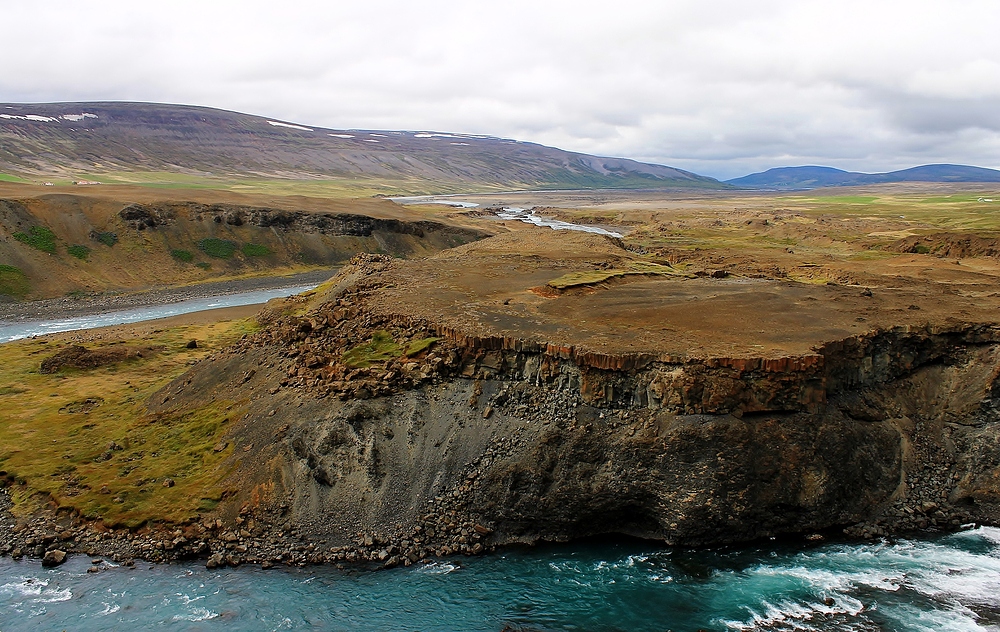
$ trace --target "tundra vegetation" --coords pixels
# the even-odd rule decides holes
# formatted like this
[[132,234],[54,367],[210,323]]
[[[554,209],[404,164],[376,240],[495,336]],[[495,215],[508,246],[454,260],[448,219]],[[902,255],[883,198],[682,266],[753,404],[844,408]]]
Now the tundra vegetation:
[[[877,326],[925,326],[954,292],[974,292],[954,314],[964,319],[991,297],[984,288],[1000,277],[1000,204],[980,201],[1000,198],[1000,191],[963,189],[957,186],[875,186],[848,195],[808,193],[683,195],[632,193],[573,196],[566,194],[511,194],[503,199],[518,206],[544,206],[546,213],[571,222],[612,226],[626,237],[613,243],[597,237],[560,259],[553,235],[534,242],[519,235],[545,230],[445,206],[398,207],[382,200],[362,200],[337,210],[446,225],[456,233],[383,232],[376,235],[281,232],[282,227],[215,222],[204,197],[153,228],[136,231],[115,219],[121,200],[103,215],[94,210],[76,234],[50,220],[58,213],[23,195],[25,212],[38,220],[24,229],[5,223],[2,230],[12,238],[1,243],[0,294],[15,299],[56,296],[90,287],[121,291],[133,280],[114,277],[125,261],[136,261],[129,273],[146,284],[158,276],[175,285],[242,275],[284,273],[344,262],[355,252],[385,250],[401,260],[433,255],[433,265],[404,265],[390,288],[372,287],[415,305],[408,317],[451,319],[453,328],[534,327],[548,335],[570,330],[603,351],[638,344],[649,334],[680,339],[679,348],[726,357],[755,357],[767,343],[779,351],[793,333],[774,326],[763,340],[726,338],[727,331],[744,325],[746,309],[703,325],[714,333],[676,334],[685,323],[668,319],[640,323],[640,301],[599,303],[609,292],[665,282],[691,294],[679,310],[702,319],[706,300],[727,301],[727,291],[757,282],[773,284],[760,305],[783,293],[795,297],[788,309],[820,316],[858,303],[857,312],[843,327],[847,337]],[[232,428],[252,410],[247,396],[232,394],[166,409],[153,397],[189,371],[204,371],[206,357],[264,334],[255,320],[157,327],[129,327],[92,334],[62,334],[0,345],[0,404],[6,412],[0,428],[0,468],[8,479],[15,512],[21,516],[54,505],[109,524],[133,526],[160,521],[179,523],[210,514],[235,496],[231,475],[257,453],[237,454],[230,440]],[[452,348],[441,333],[422,332],[404,340],[386,326],[338,339],[336,353],[310,355],[299,350],[322,340],[319,322],[274,347],[290,356],[276,382],[294,380],[327,396],[345,393],[348,379],[432,381],[444,375],[422,370],[437,365],[425,358]],[[73,343],[96,349],[138,344],[162,346],[162,352],[93,368],[41,373],[41,362]],[[197,195],[224,195],[202,189],[158,189],[145,203],[188,202]],[[95,246],[85,267],[58,243],[78,244],[92,232],[107,249]],[[315,296],[282,317],[319,320],[309,309],[320,309]],[[892,279],[904,281],[906,298],[884,299]],[[41,273],[65,261],[59,285]],[[499,404],[475,414],[486,421],[503,415]],[[507,394],[504,406],[515,412],[529,406]],[[458,229],[499,235],[480,242]],[[322,374],[338,361],[346,370],[333,377]],[[480,303],[456,316],[454,304],[471,305],[472,296]],[[335,298],[333,284],[315,294]],[[342,389],[321,391],[324,378]],[[628,423],[620,411],[612,420]]]
[[[214,450],[231,420],[241,412],[233,403],[222,399],[212,406],[175,415],[149,414],[145,401],[166,382],[183,373],[191,363],[255,330],[253,321],[235,320],[151,330],[141,336],[142,345],[163,347],[158,353],[85,369],[64,368],[48,375],[39,369],[43,360],[76,343],[93,350],[114,350],[130,339],[124,330],[118,335],[63,334],[2,344],[0,403],[6,411],[0,429],[0,468],[11,481],[9,488],[18,513],[26,513],[51,504],[112,525],[138,526],[148,521],[183,522],[217,503],[226,490],[218,483],[226,472],[219,467],[231,450]],[[195,349],[186,345],[192,338],[200,342]]]

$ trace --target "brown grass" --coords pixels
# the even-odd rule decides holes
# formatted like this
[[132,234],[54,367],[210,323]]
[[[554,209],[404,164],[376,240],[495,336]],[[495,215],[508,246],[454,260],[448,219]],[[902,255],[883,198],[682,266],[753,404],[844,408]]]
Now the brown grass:
[[[0,390],[0,409],[4,410],[0,431],[0,466],[14,482],[11,487],[16,512],[25,513],[48,501],[112,525],[136,526],[150,520],[185,521],[217,503],[224,491],[219,483],[226,473],[221,465],[228,451],[215,452],[213,448],[239,413],[239,403],[222,401],[180,414],[148,414],[145,401],[156,391],[207,354],[228,344],[254,327],[248,320],[185,324],[154,331],[141,341],[147,345],[163,345],[163,351],[153,357],[133,358],[120,363],[85,370],[65,369],[50,375],[40,373],[41,359],[84,338],[98,351],[137,341],[129,338],[127,327],[83,334],[64,334],[0,345],[0,383],[14,386]],[[196,349],[187,349],[184,343],[193,338],[201,341]],[[165,488],[164,480],[171,479],[175,485]]]

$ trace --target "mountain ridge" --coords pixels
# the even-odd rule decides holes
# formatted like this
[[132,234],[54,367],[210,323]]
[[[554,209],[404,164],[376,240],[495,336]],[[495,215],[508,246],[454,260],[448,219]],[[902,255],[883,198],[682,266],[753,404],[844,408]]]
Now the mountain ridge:
[[872,173],[852,172],[830,167],[813,165],[792,167],[780,167],[724,181],[728,184],[742,188],[799,190],[835,186],[848,186],[902,182],[1000,182],[1000,170],[966,165],[942,164],[928,164],[885,173]]
[[526,142],[490,136],[427,131],[335,130],[207,107],[133,102],[75,102],[32,104],[0,104],[0,172],[25,177],[83,176],[113,172],[162,172],[195,177],[301,179],[328,179],[371,184],[393,192],[447,192],[471,189],[646,188],[729,188],[718,180],[676,168],[620,158],[594,156]]

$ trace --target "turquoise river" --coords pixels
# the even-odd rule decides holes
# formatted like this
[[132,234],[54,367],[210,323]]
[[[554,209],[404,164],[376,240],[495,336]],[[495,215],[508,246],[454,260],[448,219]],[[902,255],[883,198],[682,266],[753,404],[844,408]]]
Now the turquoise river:
[[978,528],[954,534],[872,543],[829,542],[814,544],[769,543],[733,548],[697,550],[663,548],[649,542],[595,542],[512,550],[479,558],[454,558],[385,571],[354,572],[325,567],[263,570],[253,567],[209,571],[197,563],[116,567],[104,564],[101,573],[87,573],[91,559],[77,556],[58,569],[43,569],[37,560],[0,559],[0,629],[4,632],[49,630],[359,630],[582,631],[809,630],[917,631],[1000,630],[1000,529]]

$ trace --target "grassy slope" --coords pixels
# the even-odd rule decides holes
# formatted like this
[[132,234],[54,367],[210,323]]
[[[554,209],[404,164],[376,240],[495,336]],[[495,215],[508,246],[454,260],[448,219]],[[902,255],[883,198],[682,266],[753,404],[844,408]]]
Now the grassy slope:
[[[0,264],[17,269],[27,278],[28,290],[15,293],[16,298],[45,298],[77,292],[97,292],[142,289],[167,285],[183,285],[249,276],[276,276],[336,265],[359,251],[384,252],[398,256],[413,256],[449,245],[444,237],[432,233],[422,237],[398,234],[367,237],[336,236],[191,220],[181,216],[171,224],[141,231],[128,227],[116,214],[131,201],[155,205],[165,201],[221,202],[298,210],[358,214],[408,220],[438,219],[434,211],[406,210],[388,201],[373,199],[313,198],[272,194],[241,194],[211,190],[150,191],[131,187],[25,187],[9,185],[0,188],[0,198],[11,200],[18,209],[5,211],[0,200]],[[45,252],[13,237],[19,233],[29,234],[32,228],[51,230],[55,237],[53,252]],[[229,258],[214,257],[198,245],[206,238],[234,241],[238,250]],[[116,234],[118,243],[102,243],[94,234]],[[75,255],[82,245],[90,249],[83,259]],[[268,249],[266,256],[262,248],[246,250],[248,243]],[[191,256],[177,257],[179,251],[189,252]]]
[[[296,195],[332,198],[359,198],[375,196],[404,196],[499,192],[520,189],[543,190],[593,189],[681,188],[714,190],[721,188],[717,183],[701,181],[660,181],[639,176],[621,177],[562,177],[545,182],[503,183],[499,184],[467,182],[433,181],[423,179],[402,177],[390,180],[378,177],[358,176],[347,178],[324,177],[306,178],[272,178],[253,176],[204,176],[157,171],[83,171],[61,177],[49,177],[44,180],[58,186],[72,186],[74,181],[82,180],[109,185],[126,185],[165,190],[190,189],[291,196]],[[10,176],[12,182],[42,181],[39,177],[27,180]]]
[[[333,178],[291,179],[227,176],[219,177],[172,173],[163,171],[146,172],[140,171],[103,171],[99,172],[84,172],[60,178],[50,178],[46,180],[59,187],[70,186],[76,180],[98,182],[104,185],[124,185],[169,191],[194,190],[220,191],[287,196],[306,196],[338,199],[361,198],[376,195],[416,195],[440,193],[454,193],[468,190],[481,191],[495,191],[499,187],[479,186],[462,187],[455,185],[439,185],[417,180],[409,181],[403,180],[388,182],[375,178],[365,178],[337,179]],[[22,179],[11,179],[10,182],[28,182]],[[91,186],[93,190],[100,186]]]
[[[250,321],[225,321],[208,324],[182,326],[156,331],[140,343],[165,346],[165,350],[154,356],[90,370],[65,369],[49,376],[39,373],[40,361],[66,346],[69,335],[7,343],[0,347],[0,408],[5,411],[0,426],[0,468],[16,481],[10,488],[18,512],[28,512],[51,498],[59,507],[70,508],[110,524],[137,525],[151,519],[183,522],[218,502],[223,492],[217,482],[226,474],[217,466],[232,448],[216,453],[213,448],[239,411],[225,403],[175,416],[153,416],[147,413],[145,403],[152,393],[188,368],[188,364],[227,344],[254,328]],[[197,349],[185,349],[185,343],[192,338],[200,340]],[[91,349],[117,342],[113,339],[86,345]],[[101,404],[86,412],[88,398]],[[162,484],[167,477],[176,483],[170,488]],[[108,450],[112,441],[123,448]]]

